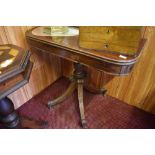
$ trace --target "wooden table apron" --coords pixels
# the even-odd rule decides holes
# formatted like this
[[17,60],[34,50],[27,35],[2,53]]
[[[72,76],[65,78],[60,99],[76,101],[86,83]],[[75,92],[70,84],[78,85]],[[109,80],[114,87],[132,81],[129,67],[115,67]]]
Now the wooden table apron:
[[[69,60],[73,62],[78,62],[84,65],[93,67],[98,70],[100,70],[108,74],[117,75],[126,75],[130,73],[134,65],[139,57],[141,53],[142,48],[145,41],[143,40],[142,40],[139,48],[136,56],[126,56],[126,59],[123,59],[119,58],[120,54],[108,53],[106,52],[108,51],[100,51],[81,49],[83,48],[78,47],[78,38],[77,36],[73,37],[65,37],[63,38],[73,45],[66,46],[62,43],[59,43],[52,41],[52,37],[44,37],[36,36],[32,34],[32,30],[26,32],[26,38],[29,45],[32,49],[34,48],[38,50],[43,52],[52,54],[65,59]],[[74,41],[69,41],[72,39]],[[98,53],[99,51],[99,54],[95,54]],[[77,42],[75,43],[72,42]]]

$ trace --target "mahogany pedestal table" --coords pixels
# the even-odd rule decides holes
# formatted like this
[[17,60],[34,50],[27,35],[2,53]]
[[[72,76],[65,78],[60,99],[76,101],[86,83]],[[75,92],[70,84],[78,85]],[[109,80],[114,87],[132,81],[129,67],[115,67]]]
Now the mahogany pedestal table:
[[[35,51],[47,53],[52,54],[61,58],[74,62],[74,73],[71,79],[71,83],[70,85],[64,94],[56,99],[48,102],[48,107],[50,108],[55,105],[61,102],[74,91],[76,87],[78,91],[78,96],[80,113],[81,121],[83,128],[87,128],[87,125],[84,113],[83,96],[83,88],[84,84],[84,80],[86,77],[86,73],[83,68],[85,67],[83,66],[89,66],[102,71],[108,74],[117,75],[115,76],[127,75],[130,73],[133,68],[134,65],[137,61],[141,53],[142,48],[145,42],[146,41],[142,39],[136,53],[136,55],[122,55],[118,53],[114,53],[104,50],[106,51],[101,51],[84,49],[79,47],[78,40],[79,36],[78,35],[72,36],[56,36],[44,35],[43,32],[44,27],[38,27],[33,29],[26,32],[26,38],[32,53],[35,48]],[[101,90],[97,91],[103,94],[107,91],[105,89]]]
[[30,56],[30,52],[23,49],[17,46],[13,45],[0,45],[0,123],[2,124],[2,128],[41,128],[41,124],[38,123],[34,121],[29,118],[24,117],[20,117],[15,110],[13,102],[7,96],[18,89],[23,86],[28,82],[33,65],[33,63],[29,60]]

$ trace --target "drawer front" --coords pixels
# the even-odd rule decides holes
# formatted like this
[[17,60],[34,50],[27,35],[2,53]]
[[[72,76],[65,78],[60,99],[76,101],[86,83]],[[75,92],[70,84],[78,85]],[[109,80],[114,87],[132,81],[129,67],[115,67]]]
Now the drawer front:
[[101,50],[105,50],[110,51],[123,53],[128,54],[135,54],[137,51],[140,40],[142,37],[142,27],[80,27],[80,33],[79,42],[79,46],[83,48]]

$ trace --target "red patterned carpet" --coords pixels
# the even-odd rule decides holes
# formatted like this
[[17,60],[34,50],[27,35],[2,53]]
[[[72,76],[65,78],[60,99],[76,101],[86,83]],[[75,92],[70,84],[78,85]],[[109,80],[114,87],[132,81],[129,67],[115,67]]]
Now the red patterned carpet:
[[[132,128],[155,128],[155,115],[146,112],[129,105],[115,98],[108,96],[103,97],[102,95],[95,95],[84,90],[84,96],[85,112],[88,125],[88,128],[127,128],[125,129]],[[36,120],[43,120],[48,122],[48,127],[46,127],[50,129],[55,128],[81,128],[80,122],[79,111],[76,92],[62,103],[53,107],[50,111],[46,105],[48,101],[55,98],[64,92],[69,84],[69,81],[65,78],[61,78],[42,92],[30,100],[18,109],[19,113],[22,115],[27,116]]]

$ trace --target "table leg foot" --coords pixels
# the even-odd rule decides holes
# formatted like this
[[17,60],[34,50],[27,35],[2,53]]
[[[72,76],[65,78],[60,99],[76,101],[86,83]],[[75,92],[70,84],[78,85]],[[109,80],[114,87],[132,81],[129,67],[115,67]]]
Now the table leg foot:
[[84,120],[81,120],[82,127],[85,129],[87,129],[88,128],[86,119],[82,119]]

